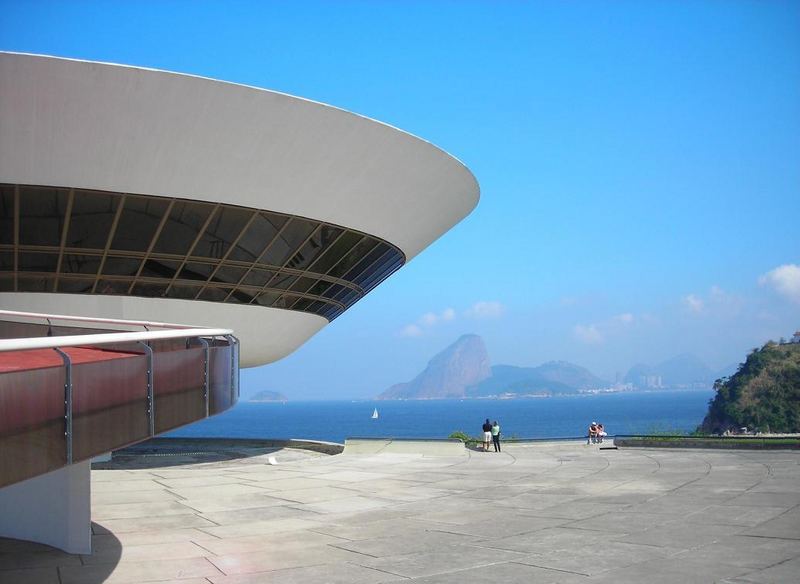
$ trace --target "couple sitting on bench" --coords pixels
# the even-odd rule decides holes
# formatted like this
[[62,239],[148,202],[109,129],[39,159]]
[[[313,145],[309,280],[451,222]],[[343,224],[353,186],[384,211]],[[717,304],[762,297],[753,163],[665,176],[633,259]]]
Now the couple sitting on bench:
[[587,444],[602,443],[604,438],[607,434],[604,429],[603,424],[599,424],[593,421],[589,427],[588,434],[588,440]]

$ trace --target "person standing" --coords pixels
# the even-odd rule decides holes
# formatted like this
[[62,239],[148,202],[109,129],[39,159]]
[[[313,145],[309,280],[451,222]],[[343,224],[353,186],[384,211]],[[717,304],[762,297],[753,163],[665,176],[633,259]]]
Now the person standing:
[[588,439],[587,444],[592,444],[596,443],[597,437],[597,423],[593,421],[589,427],[588,432]]
[[497,421],[494,421],[491,429],[491,433],[495,452],[501,452],[500,445],[500,427]]
[[492,441],[492,425],[487,417],[482,427],[483,433],[484,434],[483,439],[483,447],[485,452],[488,452],[490,442]]

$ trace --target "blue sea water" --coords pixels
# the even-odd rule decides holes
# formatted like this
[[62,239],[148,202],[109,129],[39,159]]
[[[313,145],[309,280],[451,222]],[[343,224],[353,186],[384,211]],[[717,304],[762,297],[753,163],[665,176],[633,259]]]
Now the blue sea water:
[[[180,429],[168,435],[179,437],[299,438],[341,442],[348,437],[444,438],[454,431],[460,430],[474,436],[479,435],[483,419],[499,420],[504,437],[535,438],[553,438],[583,436],[592,421],[602,422],[610,435],[694,430],[705,415],[713,390],[681,391],[657,391],[530,399],[497,400],[354,401],[307,401],[279,403],[255,403],[241,402],[227,412]],[[379,412],[379,419],[370,419],[375,407]]]

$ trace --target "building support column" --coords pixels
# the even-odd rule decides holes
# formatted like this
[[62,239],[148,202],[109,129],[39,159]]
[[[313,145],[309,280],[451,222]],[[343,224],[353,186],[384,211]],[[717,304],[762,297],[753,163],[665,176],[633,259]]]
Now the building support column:
[[74,554],[91,554],[90,470],[91,464],[89,460],[65,466],[58,470],[0,489],[0,536],[43,543]]

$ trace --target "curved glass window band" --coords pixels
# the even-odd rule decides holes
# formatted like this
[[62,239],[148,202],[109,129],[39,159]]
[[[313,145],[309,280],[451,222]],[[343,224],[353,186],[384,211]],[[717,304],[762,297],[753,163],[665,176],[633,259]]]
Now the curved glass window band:
[[238,206],[182,199],[59,187],[0,184],[0,225],[4,227],[0,243],[0,290],[10,291],[124,295],[201,300],[237,304],[253,304],[314,313],[332,321],[405,262],[404,254],[394,245],[362,232],[302,217]]

